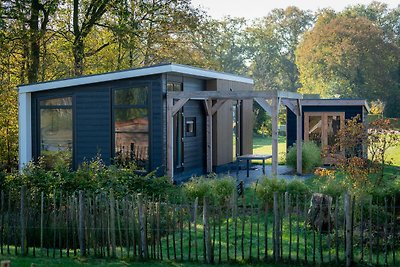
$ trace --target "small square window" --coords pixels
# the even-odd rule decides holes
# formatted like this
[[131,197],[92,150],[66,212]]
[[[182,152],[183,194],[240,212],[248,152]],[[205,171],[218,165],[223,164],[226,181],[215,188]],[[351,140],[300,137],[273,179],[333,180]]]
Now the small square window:
[[196,136],[196,118],[194,117],[187,117],[189,118],[185,118],[185,136],[188,137],[192,137]]

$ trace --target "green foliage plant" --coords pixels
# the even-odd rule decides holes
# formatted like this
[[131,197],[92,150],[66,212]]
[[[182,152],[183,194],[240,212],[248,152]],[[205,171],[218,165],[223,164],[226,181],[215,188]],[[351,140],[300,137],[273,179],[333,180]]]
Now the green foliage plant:
[[254,185],[254,189],[256,190],[256,195],[259,200],[266,203],[272,203],[273,199],[273,195],[275,191],[276,192],[280,194],[283,194],[286,190],[287,186],[287,182],[283,179],[271,178],[265,176],[261,178],[261,179],[257,185]]
[[58,164],[51,170],[47,169],[46,165],[41,158],[35,163],[31,162],[20,172],[7,173],[1,185],[5,190],[18,190],[23,185],[27,186],[28,191],[34,195],[38,195],[43,191],[47,195],[51,194],[55,191],[70,194],[82,190],[89,193],[95,193],[108,192],[112,189],[117,197],[122,197],[128,194],[142,193],[150,197],[160,197],[164,198],[168,195],[179,195],[179,190],[172,183],[170,179],[166,177],[157,177],[153,171],[145,175],[137,171],[136,165],[127,166],[123,168],[112,165],[107,167],[99,156],[92,160],[84,163],[79,166],[77,170],[72,170],[67,163],[62,164]]
[[[313,171],[313,169],[321,165],[322,164],[321,155],[321,151],[319,147],[314,142],[310,141],[311,142],[304,142],[302,145],[302,168],[304,173],[309,173]],[[288,153],[286,157],[286,163],[293,168],[296,168],[297,164],[297,153],[296,142],[291,148],[290,146]]]
[[215,203],[222,204],[226,202],[232,195],[236,187],[236,180],[230,176],[218,177],[214,175],[210,175],[208,176],[192,177],[189,182],[185,183],[183,186],[183,192],[188,200],[193,201],[197,198],[201,201],[204,197],[208,197],[212,201]]

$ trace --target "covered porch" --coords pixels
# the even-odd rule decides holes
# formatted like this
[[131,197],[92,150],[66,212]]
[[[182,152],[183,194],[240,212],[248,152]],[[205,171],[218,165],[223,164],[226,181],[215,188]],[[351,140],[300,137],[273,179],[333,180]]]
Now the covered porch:
[[236,100],[251,100],[255,101],[272,117],[272,168],[271,172],[274,177],[278,174],[278,117],[280,105],[283,105],[290,109],[296,115],[297,127],[297,166],[296,173],[302,175],[302,116],[301,105],[302,95],[297,93],[278,91],[196,91],[192,92],[178,91],[169,91],[167,94],[167,112],[166,116],[167,124],[167,160],[166,164],[167,174],[171,179],[174,179],[174,132],[173,128],[174,122],[174,115],[190,100],[202,101],[206,117],[206,169],[209,174],[213,169],[213,117],[218,111],[227,101]]

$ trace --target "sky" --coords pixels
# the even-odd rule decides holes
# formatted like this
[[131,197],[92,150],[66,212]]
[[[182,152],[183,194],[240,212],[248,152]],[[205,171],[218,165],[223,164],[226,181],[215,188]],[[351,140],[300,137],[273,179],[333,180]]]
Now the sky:
[[[337,11],[339,11],[350,5],[361,4],[365,4],[367,5],[373,1],[369,0],[346,1],[342,0],[318,0],[314,1],[306,0],[235,0],[192,0],[192,5],[197,7],[199,6],[206,10],[208,14],[214,18],[219,19],[225,16],[240,17],[244,17],[248,19],[260,18],[268,14],[273,8],[284,8],[291,5],[296,6],[302,9],[315,11],[322,8],[330,7]],[[382,0],[378,2],[388,3],[389,8],[393,8],[400,4],[399,0]]]

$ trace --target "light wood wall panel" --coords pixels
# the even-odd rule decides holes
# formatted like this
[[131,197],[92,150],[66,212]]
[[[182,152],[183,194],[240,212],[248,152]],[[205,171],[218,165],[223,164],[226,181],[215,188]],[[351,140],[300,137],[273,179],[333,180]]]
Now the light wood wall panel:
[[[229,163],[233,161],[233,152],[232,119],[233,121],[232,112],[232,101],[227,101],[216,113],[213,118],[213,165],[217,166]],[[253,118],[253,113],[252,108],[253,104],[253,100],[244,100],[242,110],[242,125],[241,129],[242,141],[242,154],[248,154],[252,153],[252,140]],[[252,90],[252,85],[242,83],[223,80],[211,80],[207,82],[207,90],[229,91],[244,90]]]

